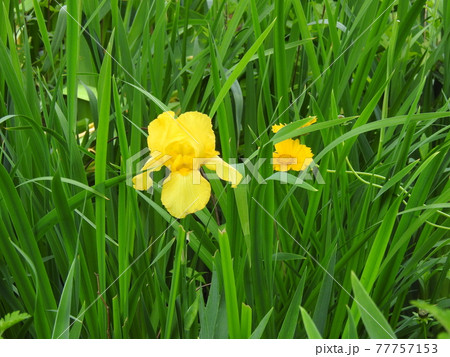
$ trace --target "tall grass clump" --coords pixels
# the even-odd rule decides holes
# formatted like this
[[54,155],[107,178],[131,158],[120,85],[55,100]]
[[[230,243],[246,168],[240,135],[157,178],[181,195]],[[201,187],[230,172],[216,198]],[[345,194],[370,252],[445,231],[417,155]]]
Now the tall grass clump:
[[[201,0],[171,1],[31,1],[5,0],[0,3],[0,300],[0,317],[28,314],[2,329],[2,338],[433,338],[450,333],[445,317],[450,307],[449,270],[450,185],[449,181],[450,5],[446,0],[290,1],[254,0],[205,1]],[[194,110],[211,116],[218,150],[225,161],[234,163],[244,178],[235,189],[206,170],[211,186],[211,199],[205,208],[177,221],[160,202],[164,170],[153,173],[154,186],[148,192],[134,190],[131,180],[148,158],[146,127],[165,110],[177,115]],[[314,152],[314,163],[305,171],[274,172],[271,162],[275,144],[295,138]],[[275,134],[270,130],[273,124],[288,124]],[[302,127],[311,117],[317,117],[317,123]]]

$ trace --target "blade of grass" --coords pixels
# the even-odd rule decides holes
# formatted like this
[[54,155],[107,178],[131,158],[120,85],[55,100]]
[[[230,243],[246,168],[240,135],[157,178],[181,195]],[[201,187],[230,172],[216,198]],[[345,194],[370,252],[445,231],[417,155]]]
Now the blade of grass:
[[223,279],[225,294],[225,298],[227,309],[228,332],[231,339],[241,338],[241,329],[239,312],[234,271],[228,236],[227,231],[219,231],[219,239],[220,253],[222,268]]
[[263,318],[255,329],[250,337],[252,339],[259,339],[261,338],[268,323],[273,313],[274,308],[271,308],[268,312]]
[[209,117],[213,117],[232,85],[242,72],[245,68],[252,57],[260,47],[271,30],[275,24],[275,19],[266,29],[250,48],[235,67],[233,71],[229,76],[221,88],[219,93],[217,95],[214,103],[209,113]]
[[351,277],[353,290],[355,294],[355,299],[358,303],[357,305],[360,312],[361,316],[370,338],[377,339],[381,338],[386,339],[395,339],[396,337],[394,332],[389,324],[374,302],[372,300],[363,286],[353,272]]
[[[105,56],[101,69],[98,82],[99,104],[99,118],[98,122],[96,146],[95,167],[95,185],[103,184],[106,178],[109,122],[111,101],[111,56]],[[106,287],[106,256],[105,251],[106,247],[105,228],[105,222],[106,218],[105,213],[105,199],[101,198],[96,198],[95,206],[96,218],[97,264],[99,284],[98,288],[102,293]],[[109,327],[106,327],[106,320],[104,312],[103,303],[100,298],[98,303],[99,309],[99,320],[100,332],[105,339],[106,332]],[[113,33],[108,45],[107,52],[111,54],[114,35]],[[100,189],[100,192],[104,193],[104,189]]]
[[76,264],[78,260],[74,258],[70,267],[68,275],[65,281],[64,287],[62,291],[58,307],[56,314],[55,322],[53,327],[52,338],[60,338],[69,339],[70,314],[72,300],[73,286],[73,280],[75,269]]
[[289,339],[294,338],[295,331],[297,327],[298,322],[298,318],[300,311],[300,306],[302,302],[306,278],[307,274],[304,274],[300,280],[295,291],[288,309],[286,313],[285,318],[282,325],[278,335],[278,339]]
[[322,337],[314,322],[307,312],[304,308],[300,306],[301,315],[302,317],[305,328],[307,334],[309,339],[321,339]]
[[56,308],[56,304],[47,273],[35,238],[33,233],[26,213],[24,209],[20,198],[14,186],[12,181],[3,165],[0,165],[0,191],[2,195],[9,215],[14,225],[15,230],[20,243],[24,248],[24,250],[29,256],[36,268],[37,276],[39,287],[39,297],[45,303],[44,305],[48,311]]
[[172,328],[174,323],[175,309],[175,305],[177,297],[179,293],[179,288],[181,276],[181,261],[185,243],[186,233],[182,225],[178,226],[178,232],[176,242],[176,247],[173,266],[173,273],[168,303],[168,307],[166,320],[166,324],[164,334],[164,338],[169,339],[172,334]]
[[70,152],[70,158],[72,159],[75,148],[74,142],[75,142],[77,114],[77,92],[78,88],[77,81],[78,56],[79,48],[79,11],[80,3],[74,0],[67,0],[67,6],[63,11],[67,12],[68,17],[67,20],[67,34],[66,38],[67,64],[67,108],[68,106],[67,117],[69,130],[68,145]]

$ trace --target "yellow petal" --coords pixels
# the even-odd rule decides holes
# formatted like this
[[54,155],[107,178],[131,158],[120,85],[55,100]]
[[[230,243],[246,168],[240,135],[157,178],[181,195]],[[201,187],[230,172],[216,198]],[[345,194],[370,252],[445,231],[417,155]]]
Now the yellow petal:
[[312,119],[310,120],[305,124],[302,126],[301,127],[301,128],[309,126],[315,123],[316,121],[317,123],[317,117],[315,116],[310,118]]
[[231,182],[233,189],[239,184],[242,179],[242,174],[223,160],[217,156],[210,159],[205,162],[205,165],[208,169],[216,171],[216,174],[223,180]]
[[279,171],[295,170],[298,171],[306,169],[312,161],[313,154],[310,148],[304,145],[300,144],[299,140],[288,139],[274,145],[276,150],[273,154],[273,166],[274,170]]
[[187,215],[203,209],[209,201],[211,189],[209,182],[203,178],[198,170],[193,170],[184,175],[179,172],[172,172],[164,182],[163,185],[161,197],[161,201],[171,215],[177,218],[183,218]]
[[150,171],[146,171],[133,177],[132,181],[133,183],[133,187],[138,190],[147,190],[152,186],[153,182],[150,176]]
[[145,170],[154,171],[159,171],[162,167],[164,165],[170,160],[170,156],[168,155],[158,155],[158,153],[154,154],[156,155],[152,154],[152,155],[147,161],[144,165],[141,171],[147,171]]
[[304,170],[308,168],[309,165],[313,162],[312,158],[305,158],[305,159],[302,166],[300,170]]
[[175,115],[174,112],[164,112],[149,124],[148,129],[148,134],[149,134],[147,138],[148,146],[152,153],[154,152],[158,152],[161,154],[165,154],[166,146],[169,140],[173,138],[178,136],[180,132],[180,127],[176,123]]
[[294,151],[296,147],[296,143],[299,143],[298,139],[294,140],[295,139],[287,139],[275,144],[275,151],[281,154],[281,155],[285,154],[289,154]]
[[286,157],[286,155],[281,155],[274,151],[273,155],[273,159],[272,161],[273,165],[273,169],[276,171],[287,171],[291,169],[292,165],[295,165],[297,162],[297,158],[291,157]]
[[311,148],[308,147],[304,145],[299,144],[295,152],[295,155],[297,159],[297,163],[296,165],[292,165],[291,169],[297,171],[304,170],[309,166],[312,161],[312,157],[315,155],[311,152]]
[[[175,138],[173,141],[168,142],[166,148],[166,153],[170,159],[164,164],[169,167],[172,172],[177,171],[183,169],[193,170],[196,162],[201,160],[195,159],[196,155],[196,151],[194,146],[192,145],[192,141],[183,136]],[[197,165],[197,169],[200,167]]]
[[272,126],[272,132],[275,133],[276,133],[285,126],[287,125],[285,124],[276,124]]
[[[174,119],[175,114],[172,112],[164,112],[149,124],[148,129],[149,134],[148,139],[148,145],[151,151],[152,157],[165,157],[165,161],[162,164],[168,167],[173,171],[181,170],[194,170],[198,168],[204,160],[203,159],[216,156],[218,153],[215,149],[215,136],[212,127],[211,119],[207,115],[197,112],[188,112],[180,115],[178,119]],[[196,160],[195,164],[193,161],[194,157]]]
[[199,158],[208,158],[217,155],[215,148],[215,135],[212,126],[211,119],[206,115],[199,112],[187,112],[181,115],[180,115],[177,121],[181,129],[187,137],[195,151],[195,156]]

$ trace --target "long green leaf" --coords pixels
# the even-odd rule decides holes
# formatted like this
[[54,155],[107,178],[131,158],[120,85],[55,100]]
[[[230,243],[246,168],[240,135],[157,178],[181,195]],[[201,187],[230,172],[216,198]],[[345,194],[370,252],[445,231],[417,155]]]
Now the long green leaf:
[[353,289],[355,296],[355,301],[361,314],[362,319],[370,338],[377,339],[395,339],[396,337],[394,332],[384,316],[370,297],[363,286],[354,273],[352,273],[351,280]]

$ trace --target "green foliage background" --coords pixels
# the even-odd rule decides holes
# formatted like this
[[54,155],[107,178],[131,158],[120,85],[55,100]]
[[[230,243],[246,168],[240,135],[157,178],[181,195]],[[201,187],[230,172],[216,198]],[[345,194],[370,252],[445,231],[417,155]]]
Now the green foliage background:
[[[448,1],[402,0],[279,1],[261,0],[223,1],[186,0],[182,1],[37,1],[3,0],[0,4],[0,302],[0,317],[17,310],[33,316],[3,332],[4,338],[357,338],[435,338],[448,326],[449,290],[449,185],[450,6]],[[177,222],[161,206],[159,186],[152,193],[138,192],[127,184],[146,148],[146,125],[167,108],[179,113],[196,110],[212,116],[219,150],[226,160],[240,158],[238,168],[252,179],[234,189],[220,180],[211,180],[213,198],[205,209]],[[298,135],[305,144],[312,147],[323,183],[311,176],[302,184],[284,184],[272,171],[269,159],[258,167],[257,160],[271,157],[274,143]],[[274,123],[290,123],[314,114],[319,122],[301,130],[296,123],[273,135],[268,128]],[[154,174],[156,183],[164,178],[164,172]],[[426,317],[426,307],[440,318]],[[411,305],[418,298],[431,304]]]

